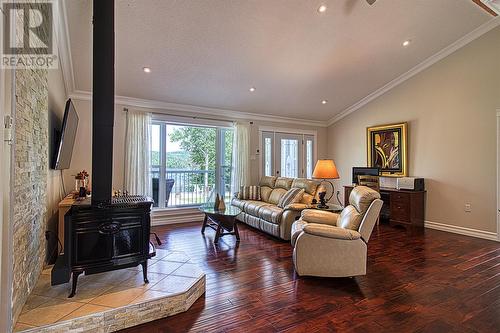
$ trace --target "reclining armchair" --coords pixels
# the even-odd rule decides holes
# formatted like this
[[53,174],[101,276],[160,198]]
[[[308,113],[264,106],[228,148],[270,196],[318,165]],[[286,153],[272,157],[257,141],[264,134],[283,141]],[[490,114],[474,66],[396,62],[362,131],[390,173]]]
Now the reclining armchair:
[[374,226],[379,216],[383,203],[378,192],[364,186],[357,186],[352,191],[349,198],[350,205],[344,208],[340,214],[317,210],[308,209],[303,211],[299,220],[293,223],[291,233],[291,243],[294,248],[293,253],[293,260],[296,272],[302,276],[339,277],[348,277],[366,274],[367,245]]

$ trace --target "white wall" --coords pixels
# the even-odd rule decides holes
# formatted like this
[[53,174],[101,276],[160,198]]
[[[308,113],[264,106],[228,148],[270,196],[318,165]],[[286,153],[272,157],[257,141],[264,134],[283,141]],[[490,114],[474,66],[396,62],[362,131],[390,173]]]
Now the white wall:
[[[366,127],[407,121],[409,125],[409,175],[425,177],[427,191],[426,220],[439,223],[491,232],[496,232],[496,110],[500,105],[500,28],[496,28],[353,113],[328,128],[328,154],[335,159],[341,178],[336,185],[351,184],[351,167],[366,165]],[[472,203],[472,213],[464,212],[464,203]]]
[[[91,102],[86,100],[73,100],[74,104],[80,119],[70,169],[64,171],[64,177],[67,190],[74,188],[74,181],[72,176],[83,169],[91,172]],[[114,135],[113,168],[113,187],[117,189],[123,189],[124,167],[124,148],[126,117],[122,105],[116,105],[115,110]],[[317,127],[297,125],[286,123],[255,121],[247,118],[247,122],[253,121],[250,134],[251,154],[255,155],[259,145],[259,126],[270,126],[276,128],[293,128],[317,131],[318,145],[318,158],[326,158],[326,152],[327,148],[326,139],[327,132],[326,127]],[[251,161],[251,178],[253,183],[257,183],[259,178],[259,160],[257,156],[256,159]],[[148,110],[152,112],[159,112],[187,116],[196,116],[185,112],[180,112],[161,110]],[[210,116],[210,118],[217,118],[223,120],[228,120],[227,118]],[[130,110],[134,107],[128,107]]]

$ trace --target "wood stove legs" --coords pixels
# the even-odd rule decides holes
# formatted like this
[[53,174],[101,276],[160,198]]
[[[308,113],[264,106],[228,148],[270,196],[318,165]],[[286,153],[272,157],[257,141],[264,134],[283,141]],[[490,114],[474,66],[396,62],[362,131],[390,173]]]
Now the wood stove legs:
[[71,298],[75,296],[77,286],[78,278],[81,273],[83,273],[83,271],[73,271],[72,274],[72,287],[70,295],[69,294],[68,298]]
[[[70,294],[67,298],[73,298],[76,293],[78,278],[83,272],[84,271],[73,271],[72,274],[72,288]],[[147,260],[141,263],[143,274],[144,283],[149,283],[149,281],[147,277]]]
[[141,262],[143,273],[144,284],[145,283],[149,283],[149,281],[147,277],[147,261],[146,261],[142,263]]

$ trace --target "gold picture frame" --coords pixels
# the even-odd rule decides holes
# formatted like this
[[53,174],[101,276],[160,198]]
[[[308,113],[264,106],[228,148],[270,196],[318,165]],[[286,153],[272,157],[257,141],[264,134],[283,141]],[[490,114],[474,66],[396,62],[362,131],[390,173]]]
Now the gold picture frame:
[[367,163],[369,167],[376,167],[380,169],[382,176],[397,177],[403,177],[408,175],[407,151],[407,131],[408,125],[405,121],[404,123],[393,124],[370,127],[367,128]]

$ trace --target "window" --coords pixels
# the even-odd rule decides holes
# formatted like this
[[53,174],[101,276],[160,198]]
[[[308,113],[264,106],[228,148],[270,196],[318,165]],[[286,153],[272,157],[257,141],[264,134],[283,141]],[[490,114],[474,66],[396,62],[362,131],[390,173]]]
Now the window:
[[308,135],[304,136],[305,142],[305,156],[306,172],[305,177],[308,178],[312,178],[312,175],[314,167],[314,153],[313,149],[314,145],[314,137],[312,136],[306,136]]
[[283,177],[288,177],[295,178],[299,176],[299,170],[298,172],[299,164],[299,139],[287,139],[281,138],[280,141],[281,158],[280,163],[280,175]]
[[230,188],[232,155],[233,130],[230,128],[198,125],[180,124],[165,122],[154,122],[152,126],[152,142],[151,151],[152,179],[154,206],[161,208],[197,206],[205,202],[212,191],[223,193],[226,198],[230,198],[231,194]]
[[265,176],[270,176],[274,175],[274,174],[273,170],[274,166],[273,160],[274,162],[273,153],[273,147],[274,133],[270,132],[264,132],[262,133],[263,143],[263,171]]
[[315,161],[315,136],[307,134],[282,133],[266,131],[261,131],[262,153],[262,173],[266,176],[278,176],[295,178],[300,177],[311,178]]

